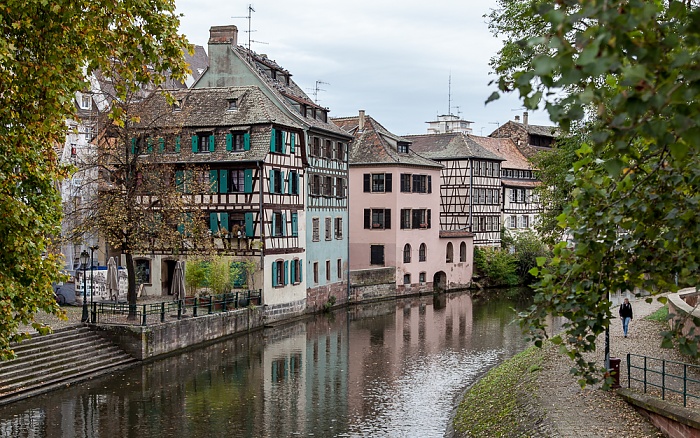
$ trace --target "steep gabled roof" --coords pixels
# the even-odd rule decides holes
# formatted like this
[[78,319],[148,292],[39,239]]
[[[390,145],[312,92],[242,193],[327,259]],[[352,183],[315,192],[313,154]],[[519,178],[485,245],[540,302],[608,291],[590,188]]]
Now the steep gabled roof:
[[[247,130],[253,125],[278,125],[302,130],[300,124],[290,118],[271,101],[258,87],[249,87],[228,87],[175,90],[169,90],[178,104],[179,109],[167,103],[163,92],[157,92],[140,104],[141,121],[136,127],[140,129],[178,132],[182,127],[190,130],[209,129],[220,127]],[[269,151],[269,139],[254,135],[251,139],[251,150],[237,154],[236,161],[256,161],[263,160]],[[229,109],[230,101],[236,99],[236,110]]]
[[460,133],[444,133],[440,134],[432,134],[410,135],[404,137],[412,142],[413,149],[420,154],[425,157],[437,160],[446,159],[444,160],[473,158],[478,158],[502,161],[504,160],[501,156],[497,155],[483,147],[472,139],[467,135]]
[[359,131],[359,117],[355,117],[333,118],[333,122],[345,131],[354,135],[354,140],[350,143],[349,160],[349,165],[398,165],[443,168],[441,164],[421,156],[411,149],[410,144],[407,153],[398,153],[397,144],[401,142],[409,144],[411,141],[391,133],[378,122],[370,116],[364,116],[364,129]]
[[[284,107],[301,119],[303,123],[307,124],[310,128],[328,131],[335,134],[343,136],[348,136],[346,132],[335,125],[328,117],[326,122],[316,118],[303,116],[297,109],[292,106],[288,99],[296,102],[305,104],[326,111],[330,111],[314,103],[309,97],[291,78],[291,74],[280,66],[273,60],[249,50],[242,46],[238,46],[229,48],[235,51],[237,55],[250,69],[254,73],[277,95],[279,100]],[[256,61],[283,74],[273,78],[268,75],[257,66]]]
[[505,159],[505,161],[501,163],[501,167],[509,169],[529,170],[533,169],[530,163],[520,151],[515,144],[510,138],[501,138],[485,137],[469,135],[469,138],[484,148]]

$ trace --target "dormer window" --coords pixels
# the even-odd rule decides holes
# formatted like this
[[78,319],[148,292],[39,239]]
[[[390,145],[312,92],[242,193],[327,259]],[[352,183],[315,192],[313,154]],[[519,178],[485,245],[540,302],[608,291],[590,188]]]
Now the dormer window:
[[183,103],[183,99],[177,99],[173,104],[173,111],[181,111],[182,109]]
[[238,99],[236,98],[231,98],[229,99],[228,100],[228,106],[227,110],[230,111],[234,111],[238,110]]
[[398,142],[397,147],[398,153],[400,153],[407,154],[409,151],[409,143],[407,142]]
[[87,110],[91,109],[92,105],[92,101],[89,95],[82,95],[80,105],[82,110],[83,109],[87,109]]

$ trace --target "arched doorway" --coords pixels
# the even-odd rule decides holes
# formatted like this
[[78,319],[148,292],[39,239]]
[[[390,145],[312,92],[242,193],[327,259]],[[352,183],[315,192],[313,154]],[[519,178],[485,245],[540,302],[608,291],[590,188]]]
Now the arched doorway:
[[444,291],[446,287],[446,275],[444,271],[439,271],[434,274],[433,281],[433,287],[434,291],[441,292],[439,291]]

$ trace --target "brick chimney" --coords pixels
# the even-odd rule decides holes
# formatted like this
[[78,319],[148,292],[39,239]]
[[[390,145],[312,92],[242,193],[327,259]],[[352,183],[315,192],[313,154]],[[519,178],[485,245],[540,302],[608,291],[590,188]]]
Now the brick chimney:
[[364,130],[365,118],[365,110],[359,110],[359,128],[358,126],[359,131],[363,131]]
[[528,112],[526,111],[524,112],[523,113],[523,123],[524,125],[528,125]]
[[224,26],[212,26],[210,29],[210,37],[208,43],[209,45],[216,44],[229,44],[233,46],[237,46],[237,27],[234,25],[228,25]]

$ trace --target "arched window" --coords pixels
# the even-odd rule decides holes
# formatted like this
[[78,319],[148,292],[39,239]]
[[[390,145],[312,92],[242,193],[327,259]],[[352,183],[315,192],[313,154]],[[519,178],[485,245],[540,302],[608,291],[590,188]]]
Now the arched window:
[[404,274],[403,281],[405,285],[410,285],[411,283],[411,275],[409,274]]
[[420,247],[419,248],[419,261],[421,262],[425,262],[427,257],[427,248],[425,244],[426,243],[421,243]]
[[460,262],[466,262],[467,257],[466,248],[466,244],[465,242],[461,242],[460,247]]
[[448,263],[452,263],[453,261],[453,246],[451,242],[449,242],[447,243],[446,254],[446,262]]
[[403,262],[406,263],[410,263],[411,261],[411,248],[410,244],[406,244],[404,247],[403,254]]

